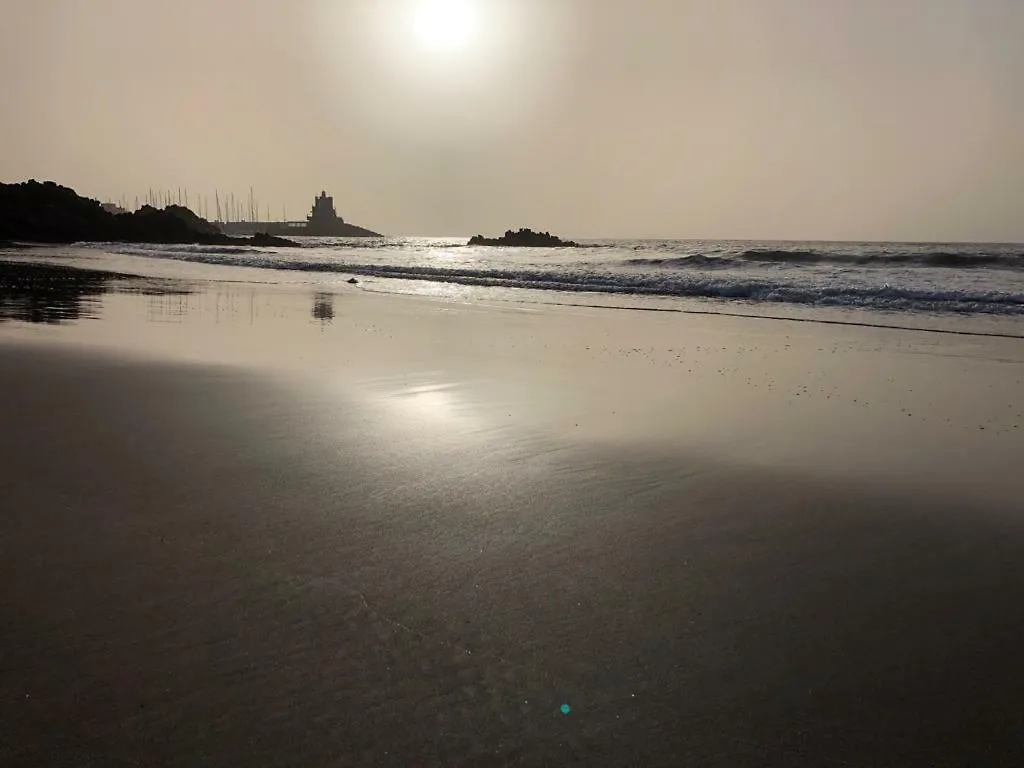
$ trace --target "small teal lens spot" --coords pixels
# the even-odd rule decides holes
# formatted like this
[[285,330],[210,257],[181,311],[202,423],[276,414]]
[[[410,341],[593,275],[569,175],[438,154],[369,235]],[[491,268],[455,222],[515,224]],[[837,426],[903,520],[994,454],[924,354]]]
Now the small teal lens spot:
[[560,710],[563,715],[569,715],[571,711],[571,708],[569,704],[561,704]]

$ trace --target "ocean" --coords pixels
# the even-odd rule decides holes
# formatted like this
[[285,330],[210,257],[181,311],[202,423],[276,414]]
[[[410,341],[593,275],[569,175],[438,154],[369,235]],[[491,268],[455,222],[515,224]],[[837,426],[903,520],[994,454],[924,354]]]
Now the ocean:
[[[363,290],[419,294],[457,299],[599,304],[622,307],[766,314],[857,322],[878,321],[882,312],[885,324],[1012,333],[1024,325],[1024,244],[734,241],[712,240],[580,240],[581,248],[547,249],[468,247],[466,238],[393,237],[376,239],[301,238],[301,250],[219,246],[95,244],[81,247],[35,250],[33,256],[79,264],[84,260],[99,268],[174,277],[207,276],[219,279],[256,279],[251,270],[260,270],[260,280],[291,282],[298,280],[329,286],[356,277]],[[196,272],[189,263],[216,267]]]

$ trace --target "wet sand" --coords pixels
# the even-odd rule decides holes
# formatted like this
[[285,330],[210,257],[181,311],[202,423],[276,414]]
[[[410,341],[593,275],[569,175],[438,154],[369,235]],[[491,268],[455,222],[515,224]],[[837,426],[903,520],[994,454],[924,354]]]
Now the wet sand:
[[0,762],[4,765],[800,765],[903,766],[1018,765],[1024,754],[1024,668],[1019,651],[1024,632],[1024,534],[1019,470],[1022,346],[1019,340],[942,338],[891,331],[577,309],[474,306],[303,288],[206,286],[184,293],[114,293],[67,325],[0,324],[0,485],[4,501],[0,537]]

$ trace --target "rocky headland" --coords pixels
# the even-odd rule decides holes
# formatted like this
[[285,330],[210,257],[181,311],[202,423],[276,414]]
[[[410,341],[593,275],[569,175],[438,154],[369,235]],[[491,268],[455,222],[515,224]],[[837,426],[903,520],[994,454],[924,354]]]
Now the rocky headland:
[[50,181],[45,182],[32,181],[0,185],[0,241],[45,243],[112,242],[171,244],[236,245],[299,247],[296,242],[264,233],[246,237],[233,237],[223,234],[217,226],[184,207],[173,205],[158,209],[147,205],[134,212],[115,214],[104,209],[98,201],[80,196],[73,190]]

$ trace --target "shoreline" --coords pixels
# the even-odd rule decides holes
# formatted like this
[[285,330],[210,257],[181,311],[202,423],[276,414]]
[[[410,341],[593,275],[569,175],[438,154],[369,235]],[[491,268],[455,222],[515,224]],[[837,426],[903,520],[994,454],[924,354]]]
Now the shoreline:
[[[1024,328],[1018,318],[1012,316],[890,311],[863,308],[806,306],[784,302],[765,302],[621,293],[584,292],[579,293],[527,288],[494,288],[487,294],[473,294],[470,285],[442,280],[409,280],[399,277],[369,278],[361,272],[286,269],[213,265],[201,262],[154,259],[120,254],[114,257],[88,249],[50,244],[38,244],[33,248],[62,251],[57,256],[28,254],[29,260],[10,254],[0,254],[0,264],[53,265],[89,272],[109,273],[147,280],[165,280],[174,284],[195,283],[200,290],[215,284],[293,285],[296,280],[319,284],[327,292],[343,292],[349,288],[350,278],[359,277],[358,290],[367,294],[475,304],[622,310],[761,320],[870,328],[914,332],[1013,339],[1024,339]],[[558,301],[557,296],[575,296],[577,300]],[[735,311],[736,303],[749,307],[750,311]]]

